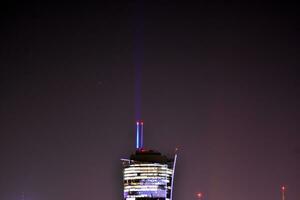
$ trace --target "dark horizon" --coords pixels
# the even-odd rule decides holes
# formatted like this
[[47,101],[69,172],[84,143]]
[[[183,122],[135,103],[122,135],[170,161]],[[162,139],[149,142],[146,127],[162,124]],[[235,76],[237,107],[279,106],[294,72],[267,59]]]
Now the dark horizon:
[[225,1],[189,3],[163,0],[159,1],[128,1],[120,3],[105,1],[98,3],[73,3],[7,2],[2,2],[0,18],[1,29],[0,62],[1,89],[0,168],[0,200],[19,200],[24,191],[25,200],[77,200],[122,199],[122,170],[120,158],[125,158],[135,151],[135,122],[137,118],[144,120],[144,148],[158,150],[164,154],[172,154],[175,148],[179,148],[174,187],[174,200],[187,199],[196,199],[197,192],[204,192],[203,200],[280,200],[280,189],[283,184],[287,187],[286,200],[297,200],[300,195],[300,146],[299,121],[300,117],[299,46],[299,9],[297,3],[243,2]]

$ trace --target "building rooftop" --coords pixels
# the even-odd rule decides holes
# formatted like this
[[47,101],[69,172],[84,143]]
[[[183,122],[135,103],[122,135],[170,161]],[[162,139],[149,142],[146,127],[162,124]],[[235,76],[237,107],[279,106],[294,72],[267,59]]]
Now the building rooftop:
[[171,159],[157,151],[152,150],[138,149],[140,150],[136,150],[136,152],[130,156],[130,160],[138,161],[143,162],[157,163],[168,164],[168,163],[173,161],[173,159]]

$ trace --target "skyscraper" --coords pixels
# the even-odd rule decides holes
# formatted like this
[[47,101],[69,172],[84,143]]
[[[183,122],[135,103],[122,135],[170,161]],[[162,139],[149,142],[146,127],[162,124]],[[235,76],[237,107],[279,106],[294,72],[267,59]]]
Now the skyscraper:
[[149,150],[144,149],[143,144],[143,121],[137,121],[136,136],[136,151],[131,155],[129,159],[122,159],[123,169],[124,200],[172,200],[172,193],[174,182],[174,176],[177,154],[174,155],[174,158],[169,158],[157,151]]

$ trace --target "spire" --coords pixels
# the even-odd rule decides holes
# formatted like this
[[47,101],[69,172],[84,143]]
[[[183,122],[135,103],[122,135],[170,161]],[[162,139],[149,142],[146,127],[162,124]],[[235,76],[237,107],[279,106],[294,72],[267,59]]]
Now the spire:
[[23,191],[21,195],[21,200],[25,200],[25,195]]
[[143,148],[143,122],[142,120],[138,120],[136,123],[136,150],[144,149]]
[[286,190],[286,186],[283,185],[281,188],[281,200],[286,200],[286,194],[285,196]]

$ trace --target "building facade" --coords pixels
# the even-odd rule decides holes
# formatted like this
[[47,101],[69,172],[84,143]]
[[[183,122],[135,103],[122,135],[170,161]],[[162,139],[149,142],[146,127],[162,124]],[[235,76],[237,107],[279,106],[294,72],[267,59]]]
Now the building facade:
[[[166,156],[158,152],[150,150],[146,150],[141,146],[142,142],[137,140],[137,144],[135,153],[131,155],[129,159],[122,159],[123,169],[124,200],[171,200],[174,182],[174,175],[177,155],[175,154],[173,158],[169,158]],[[143,122],[137,122],[137,138],[142,138],[143,134]]]

